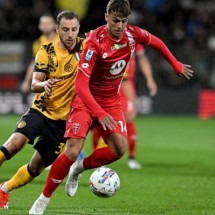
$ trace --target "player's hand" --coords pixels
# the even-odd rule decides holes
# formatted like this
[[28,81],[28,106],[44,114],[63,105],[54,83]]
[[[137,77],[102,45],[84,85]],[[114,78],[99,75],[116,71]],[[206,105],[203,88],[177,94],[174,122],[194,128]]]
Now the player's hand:
[[153,81],[148,81],[147,84],[147,86],[149,90],[149,95],[151,96],[155,96],[156,95],[158,90],[157,87],[156,83],[152,80]]
[[104,119],[99,120],[104,130],[107,130],[107,128],[111,130],[115,130],[117,125],[116,121],[112,118],[113,117],[109,115],[103,118]]
[[51,94],[52,86],[56,83],[60,81],[62,79],[47,79],[49,80],[45,81],[44,89],[46,94],[49,95]]
[[183,69],[181,74],[184,75],[187,79],[191,79],[189,78],[193,77],[193,71],[189,68],[191,68],[191,65],[183,64]]

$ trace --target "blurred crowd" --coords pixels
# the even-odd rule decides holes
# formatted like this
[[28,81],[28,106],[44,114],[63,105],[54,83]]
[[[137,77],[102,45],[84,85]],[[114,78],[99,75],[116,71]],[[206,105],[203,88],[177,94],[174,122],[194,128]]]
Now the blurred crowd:
[[[204,88],[215,89],[215,58],[215,0],[130,0],[132,11],[129,22],[145,29],[162,39],[179,59],[185,63],[192,65],[195,72],[195,77],[192,81],[193,86]],[[38,37],[40,33],[37,27],[39,18],[43,13],[50,13],[56,16],[58,12],[64,9],[68,9],[76,11],[81,17],[81,30],[80,35],[84,37],[84,33],[105,23],[103,17],[108,0],[42,0],[0,0],[0,41],[17,40],[22,40],[31,42]],[[150,57],[158,84],[161,82],[168,86],[175,87],[180,86],[184,84],[184,79],[180,80],[172,74],[171,70],[162,59],[150,50],[146,49],[147,53]],[[161,72],[166,69],[170,73]]]

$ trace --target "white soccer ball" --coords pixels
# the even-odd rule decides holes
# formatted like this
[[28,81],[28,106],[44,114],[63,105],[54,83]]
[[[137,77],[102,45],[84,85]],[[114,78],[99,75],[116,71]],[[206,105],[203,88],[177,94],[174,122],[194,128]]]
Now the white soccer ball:
[[89,184],[90,189],[96,196],[103,197],[110,197],[114,195],[119,190],[120,184],[120,180],[118,174],[113,170],[109,168],[105,167],[100,167],[93,172],[90,177]]

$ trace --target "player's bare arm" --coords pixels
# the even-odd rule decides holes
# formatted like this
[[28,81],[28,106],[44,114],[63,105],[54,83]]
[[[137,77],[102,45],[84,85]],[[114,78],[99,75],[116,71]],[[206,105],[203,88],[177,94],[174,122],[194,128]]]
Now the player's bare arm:
[[38,93],[43,92],[45,91],[47,95],[50,95],[52,87],[55,83],[60,81],[60,79],[51,79],[45,80],[46,78],[46,74],[41,72],[36,72],[34,73],[33,74],[32,84],[31,88],[34,93]]
[[137,54],[136,53],[138,61],[141,71],[144,76],[146,80],[147,86],[148,87],[150,96],[154,96],[156,95],[158,90],[157,87],[156,83],[153,77],[152,69],[151,64],[148,58],[143,51],[141,52]]

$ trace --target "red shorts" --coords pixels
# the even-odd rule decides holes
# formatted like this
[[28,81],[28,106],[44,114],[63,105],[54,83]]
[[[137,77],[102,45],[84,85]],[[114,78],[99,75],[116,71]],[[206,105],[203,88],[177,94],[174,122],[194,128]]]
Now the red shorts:
[[120,96],[118,95],[119,96],[108,98],[97,98],[96,100],[101,107],[110,115],[114,118],[113,119],[118,123],[116,130],[104,130],[96,117],[92,115],[90,111],[84,104],[80,98],[76,96],[73,100],[71,106],[71,110],[68,119],[67,118],[66,131],[64,137],[67,138],[71,137],[74,138],[86,138],[86,136],[88,132],[92,125],[99,126],[101,133],[102,137],[104,137],[113,133],[118,133],[122,135],[127,136],[127,133],[125,120],[122,108]]

